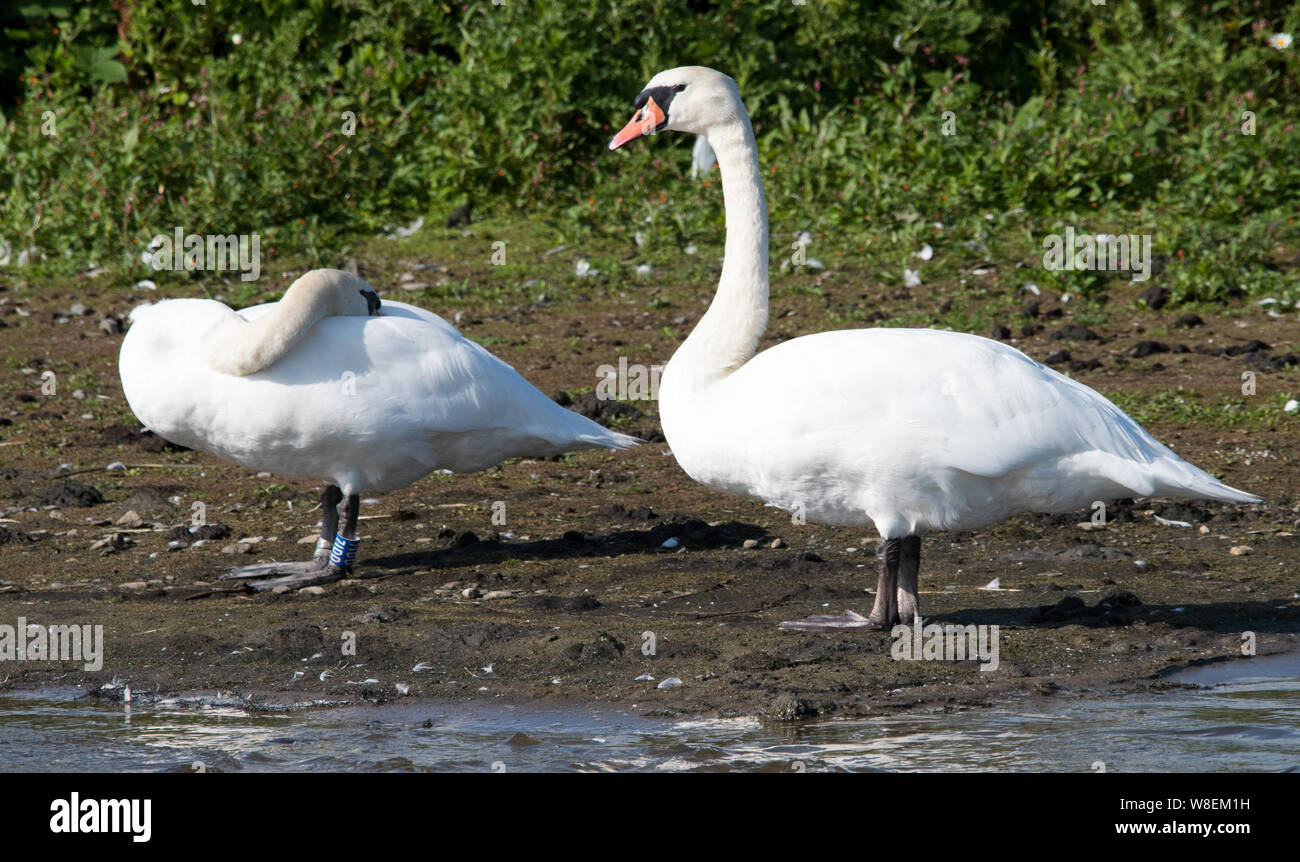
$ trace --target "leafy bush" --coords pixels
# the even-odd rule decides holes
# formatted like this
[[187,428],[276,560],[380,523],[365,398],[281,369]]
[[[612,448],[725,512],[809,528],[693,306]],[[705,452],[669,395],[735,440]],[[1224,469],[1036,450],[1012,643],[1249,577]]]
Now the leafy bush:
[[1161,252],[1183,251],[1167,270],[1178,299],[1222,299],[1226,290],[1283,288],[1266,259],[1274,243],[1295,239],[1297,49],[1268,46],[1270,34],[1300,29],[1300,12],[1293,4],[1223,0],[1202,4],[955,0],[886,3],[656,0],[572,3],[549,0],[462,3],[364,0],[272,0],[203,6],[157,0],[21,8],[2,23],[24,56],[1,66],[0,237],[10,250],[33,248],[53,259],[130,271],[150,237],[178,226],[194,232],[262,233],[264,251],[333,255],[353,236],[473,199],[477,209],[539,214],[566,235],[600,232],[676,242],[718,231],[717,183],[686,184],[690,141],[642,146],[613,157],[603,147],[646,79],[664,66],[709,64],[736,77],[755,120],[775,230],[831,230],[847,244],[905,241],[927,233],[933,221],[978,250],[1001,229],[1048,230],[1060,225],[1154,233]]

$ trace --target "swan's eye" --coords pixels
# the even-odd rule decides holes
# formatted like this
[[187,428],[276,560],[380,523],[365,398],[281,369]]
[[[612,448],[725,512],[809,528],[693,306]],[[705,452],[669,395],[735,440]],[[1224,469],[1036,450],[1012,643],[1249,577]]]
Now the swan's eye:
[[685,89],[687,85],[683,84],[678,84],[673,88],[674,92],[680,92]]

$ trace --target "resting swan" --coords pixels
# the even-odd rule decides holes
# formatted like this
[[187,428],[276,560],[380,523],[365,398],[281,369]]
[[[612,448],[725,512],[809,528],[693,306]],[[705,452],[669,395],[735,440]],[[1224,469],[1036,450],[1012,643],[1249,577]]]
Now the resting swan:
[[920,329],[865,329],[818,333],[785,342],[754,356],[768,317],[768,219],[755,138],[735,81],[711,68],[681,67],[656,74],[635,101],[636,115],[609,143],[610,150],[663,129],[704,135],[718,157],[727,227],[722,275],[711,306],[663,370],[658,400],[663,432],[682,470],[704,485],[804,513],[809,520],[844,526],[874,524],[880,535],[878,587],[871,616],[819,617],[782,626],[806,631],[862,625],[877,630],[916,617],[921,537],[932,530],[973,530],[1022,511],[1065,512],[1117,497],[1161,495],[1250,503],[1260,498],[1225,485],[1177,456],[1101,395],[997,341],[963,333]]
[[327,269],[308,272],[293,283],[280,301],[234,311],[219,301],[195,299],[168,300],[135,308],[119,357],[120,376],[128,404],[143,424],[159,436],[255,470],[324,481],[322,530],[312,562],[277,563],[237,568],[225,577],[258,578],[255,589],[307,586],[337,580],[352,570],[357,549],[356,528],[360,494],[397,490],[442,467],[457,472],[477,471],[516,456],[544,457],[592,447],[627,448],[638,442],[557,405],[508,366],[432,312],[398,302],[383,302],[367,282],[348,272]]

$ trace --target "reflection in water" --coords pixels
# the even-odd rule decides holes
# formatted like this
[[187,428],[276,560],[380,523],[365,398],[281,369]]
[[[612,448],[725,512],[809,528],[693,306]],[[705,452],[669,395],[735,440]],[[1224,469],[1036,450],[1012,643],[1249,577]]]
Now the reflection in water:
[[763,722],[752,718],[667,720],[583,707],[502,703],[498,699],[467,705],[412,703],[344,707],[285,715],[250,714],[230,701],[194,707],[173,701],[132,704],[131,710],[78,700],[79,691],[54,689],[0,694],[0,771],[187,771],[199,764],[208,771],[811,771],[840,770],[999,771],[1282,771],[1300,764],[1300,654],[1208,665],[1171,675],[1167,680],[1206,688],[1106,698],[1027,698],[1005,708],[796,723]]

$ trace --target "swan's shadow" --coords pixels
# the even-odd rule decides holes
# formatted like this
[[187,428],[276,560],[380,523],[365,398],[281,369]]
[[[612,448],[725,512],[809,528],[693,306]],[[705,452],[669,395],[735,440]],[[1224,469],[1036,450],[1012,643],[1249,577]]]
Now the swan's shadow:
[[1089,628],[1122,629],[1138,622],[1165,622],[1180,628],[1192,628],[1207,632],[1238,635],[1245,631],[1277,633],[1295,633],[1300,631],[1300,607],[1278,607],[1290,600],[1280,598],[1271,600],[1240,602],[1116,605],[1106,608],[1103,599],[1094,605],[1072,613],[1060,604],[1011,608],[965,608],[943,613],[922,616],[925,624],[936,623],[943,625],[998,625],[1008,629],[1054,629],[1077,625]]
[[[702,521],[691,519],[669,521],[644,530],[624,530],[601,534],[586,534],[570,530],[562,538],[527,541],[504,541],[495,538],[483,540],[463,538],[468,534],[462,534],[448,543],[452,546],[377,557],[366,557],[360,561],[360,569],[377,568],[390,570],[382,574],[399,574],[394,569],[449,569],[475,565],[500,563],[510,559],[566,559],[604,557],[632,554],[671,554],[677,546],[697,550],[738,546],[745,540],[766,537],[766,530],[755,525],[734,521],[712,526]],[[671,538],[680,544],[670,548],[663,547]]]

